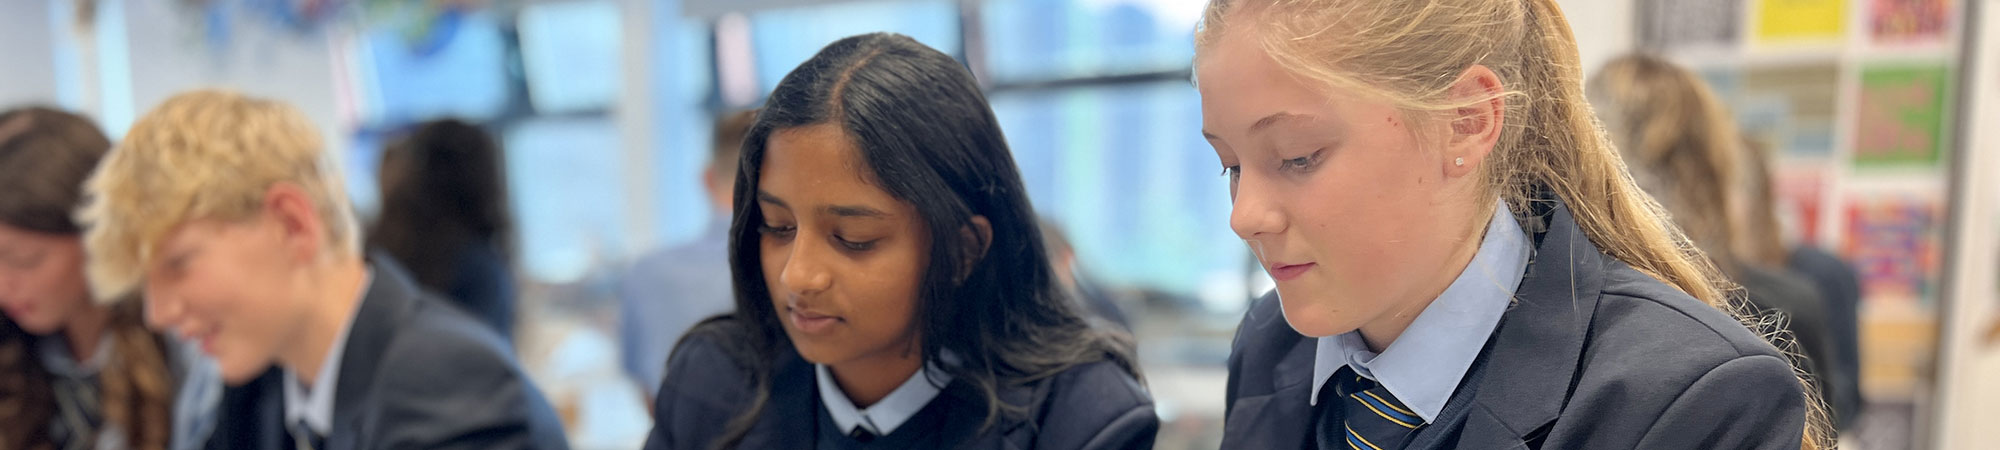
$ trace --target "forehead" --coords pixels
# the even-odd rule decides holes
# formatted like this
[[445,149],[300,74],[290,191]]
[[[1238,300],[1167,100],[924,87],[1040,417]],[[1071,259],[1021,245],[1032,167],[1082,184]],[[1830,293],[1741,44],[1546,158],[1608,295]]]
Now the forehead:
[[1204,49],[1195,68],[1198,91],[1201,95],[1205,126],[1209,132],[1224,136],[1241,133],[1261,119],[1279,112],[1300,114],[1327,108],[1329,95],[1323,90],[1316,90],[1273,60],[1257,41],[1255,34],[1238,29],[1225,33],[1218,41]]
[[17,227],[4,223],[0,223],[0,251],[15,250],[23,250],[40,247],[54,242],[60,239],[61,235],[43,233]]
[[1253,30],[1239,29],[1225,30],[1213,43],[1198,48],[1194,67],[1196,84],[1199,90],[1206,92],[1213,88],[1228,89],[1242,87],[1251,82],[1293,81],[1289,75],[1284,73],[1263,47],[1260,41],[1261,37]]
[[1339,128],[1345,134],[1395,133],[1400,135],[1420,132],[1418,128],[1391,125],[1397,122],[1417,121],[1421,117],[1411,116],[1376,91],[1349,89],[1306,78],[1284,68],[1264,50],[1254,33],[1237,29],[1225,34],[1218,42],[1204,49],[1195,69],[1203,114],[1203,130],[1212,140],[1241,141],[1282,131],[1322,131]]
[[205,245],[219,240],[231,231],[233,224],[229,222],[217,219],[200,219],[179,224],[166,229],[160,236],[158,240],[150,245],[154,250],[169,251]]
[[770,136],[761,163],[758,189],[781,198],[793,208],[839,204],[857,204],[889,209],[904,203],[881,188],[872,169],[868,167],[860,151],[850,136],[837,126],[822,124],[779,130]]

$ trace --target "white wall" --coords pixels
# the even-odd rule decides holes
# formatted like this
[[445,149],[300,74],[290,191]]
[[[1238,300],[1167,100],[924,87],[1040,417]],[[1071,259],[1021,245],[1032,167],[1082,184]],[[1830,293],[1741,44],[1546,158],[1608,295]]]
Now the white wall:
[[1586,74],[1591,74],[1609,60],[1633,50],[1636,43],[1635,0],[1558,0],[1578,41],[1583,69]]
[[[109,0],[104,3],[122,2],[129,72],[129,99],[107,94],[105,102],[129,103],[133,117],[140,116],[174,94],[198,88],[219,87],[286,102],[302,110],[318,128],[332,151],[346,151],[349,131],[339,111],[333,51],[325,34],[303,36],[277,30],[256,19],[238,16],[230,28],[230,44],[219,51],[208,43],[200,21],[176,2],[141,0]],[[116,113],[106,113],[105,126],[118,136],[129,124]]]
[[5,69],[0,71],[0,108],[10,108],[26,104],[52,105],[57,103],[56,61],[54,51],[55,30],[51,28],[53,0],[14,0],[0,3],[0,61],[5,61]]
[[1938,414],[1932,442],[1939,449],[1990,448],[2000,439],[2000,412],[2000,384],[1994,381],[2000,373],[2000,347],[1983,342],[1987,329],[1994,324],[2000,304],[2000,287],[1992,275],[2000,272],[2000,179],[1993,175],[2000,172],[2000,131],[1988,125],[2000,122],[2000,29],[2000,4],[1989,2],[1978,6],[1980,29],[1971,29],[1964,37],[1977,48],[1973,60],[1961,62],[1970,66],[1968,90],[1957,97],[1968,104],[1963,122],[1966,157],[1956,169],[1964,181],[1965,201],[1953,206],[1962,214],[1956,219],[1957,235],[1947,237],[1957,251],[1953,261],[1952,296],[1942,317],[1945,322],[1939,371]]
[[222,87],[290,103],[299,108],[319,127],[330,149],[346,150],[348,132],[337,102],[334,55],[326,35],[300,36],[280,32],[247,17],[236,17],[231,27],[231,45],[218,52],[206,40],[199,16],[173,2],[145,0],[98,0],[95,27],[74,28],[75,0],[0,0],[0,61],[8,62],[0,73],[0,109],[27,104],[57,105],[79,110],[99,120],[109,135],[122,136],[132,120],[176,93],[203,87]]

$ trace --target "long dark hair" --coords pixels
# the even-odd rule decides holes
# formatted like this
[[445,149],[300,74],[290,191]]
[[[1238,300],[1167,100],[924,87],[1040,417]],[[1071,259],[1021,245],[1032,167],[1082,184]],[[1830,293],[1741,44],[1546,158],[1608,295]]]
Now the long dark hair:
[[[780,130],[820,124],[836,124],[854,140],[879,186],[897,199],[913,204],[933,237],[928,267],[920,286],[916,316],[924,360],[936,360],[945,349],[959,356],[958,363],[941,366],[956,381],[975,387],[985,398],[988,428],[1003,416],[1023,414],[1023,405],[1002,404],[998,390],[1042,380],[1082,364],[1109,360],[1138,376],[1129,337],[1092,328],[1056,284],[1039,229],[1016,166],[992,111],[966,68],[957,61],[904,35],[876,33],[837,40],[790,73],[775,87],[744,142],[736,184],[730,251],[737,310],[731,318],[710,321],[690,334],[714,333],[735,359],[748,365],[758,392],[750,407],[730,424],[715,446],[724,449],[738,444],[767,405],[773,360],[788,344],[761,270],[757,226],[763,221],[756,202],[761,163],[770,136]],[[977,242],[941,237],[958,236],[975,215],[988,219],[992,233],[983,257]]]
[[512,224],[509,215],[500,147],[491,136],[479,128],[465,122],[447,119],[423,123],[384,150],[381,176],[385,180],[380,213],[368,236],[372,247],[383,250],[405,266],[420,284],[442,292],[449,292],[457,271],[454,263],[464,248],[477,245],[490,246],[504,257],[511,253]]
[[[0,224],[40,233],[75,236],[81,230],[70,214],[81,203],[83,182],[111,147],[110,141],[86,118],[54,109],[33,107],[0,112],[0,194]],[[167,445],[173,389],[163,341],[144,327],[142,312],[136,299],[124,299],[114,306],[105,332],[117,357],[98,376],[104,418],[123,427],[129,447],[139,449],[160,449]],[[33,338],[10,319],[0,315],[0,449],[53,448],[47,426],[58,411],[50,379]]]

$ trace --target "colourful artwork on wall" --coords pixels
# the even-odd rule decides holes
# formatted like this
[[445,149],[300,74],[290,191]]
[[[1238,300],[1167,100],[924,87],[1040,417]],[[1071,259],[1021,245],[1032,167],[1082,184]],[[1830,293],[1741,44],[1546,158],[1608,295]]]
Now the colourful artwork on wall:
[[1730,108],[1736,119],[1739,129],[1749,138],[1771,146],[1781,155],[1797,158],[1830,158],[1835,151],[1836,109],[1839,98],[1840,67],[1832,62],[1764,67],[1713,69],[1703,72],[1703,77]]
[[1846,0],[1760,0],[1757,5],[1756,36],[1759,40],[1769,42],[1835,40],[1841,38],[1844,31]]
[[1954,3],[1950,0],[1873,0],[1869,9],[1869,25],[1872,38],[1879,43],[1886,43],[1936,41],[1943,40]]
[[1939,235],[1943,215],[1937,200],[1911,195],[1867,196],[1855,198],[1848,205],[1846,238],[1841,251],[1860,275],[1864,302],[1913,302],[1928,306],[1935,293],[1940,256]]
[[1899,65],[1867,67],[1863,69],[1856,127],[1854,161],[1857,166],[1902,165],[1934,165],[1939,162],[1946,137],[1947,99],[1950,75],[1945,64],[1928,65]]

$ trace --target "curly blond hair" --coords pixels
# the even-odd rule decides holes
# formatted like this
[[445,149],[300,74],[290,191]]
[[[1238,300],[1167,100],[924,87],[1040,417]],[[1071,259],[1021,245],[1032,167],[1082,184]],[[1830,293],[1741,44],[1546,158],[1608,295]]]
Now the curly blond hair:
[[190,221],[210,219],[233,220],[246,218],[260,211],[267,189],[278,183],[294,184],[306,193],[323,222],[336,256],[359,255],[356,221],[348,203],[337,164],[325,150],[320,134],[297,109],[282,103],[219,90],[201,90],[176,95],[139,119],[86,183],[88,201],[78,214],[78,221],[89,227],[85,240],[93,295],[104,301],[135,291],[161,239],[176,227]]

